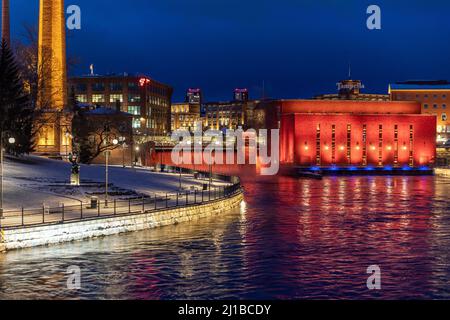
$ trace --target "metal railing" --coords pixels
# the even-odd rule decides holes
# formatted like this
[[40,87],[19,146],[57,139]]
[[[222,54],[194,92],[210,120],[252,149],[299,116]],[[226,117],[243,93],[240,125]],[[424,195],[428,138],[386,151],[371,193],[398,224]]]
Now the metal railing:
[[204,204],[224,199],[229,198],[241,192],[241,185],[237,178],[233,184],[225,186],[213,186],[209,187],[205,190],[192,189],[179,192],[156,193],[151,196],[144,196],[140,198],[132,198],[124,200],[119,200],[115,199],[108,202],[99,200],[92,200],[89,202],[82,202],[78,205],[65,206],[63,203],[60,207],[50,207],[42,206],[41,208],[27,209],[23,208],[15,211],[4,211],[3,219],[0,219],[0,229],[8,229],[55,224],[60,224],[91,219],[95,219],[155,212],[157,211]]

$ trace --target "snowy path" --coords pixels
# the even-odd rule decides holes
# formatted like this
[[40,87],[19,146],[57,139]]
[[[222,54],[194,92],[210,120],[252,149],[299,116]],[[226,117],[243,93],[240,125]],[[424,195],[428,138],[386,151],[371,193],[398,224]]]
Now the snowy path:
[[[68,205],[74,205],[88,200],[84,194],[79,191],[67,194],[53,193],[49,185],[57,183],[68,182],[70,174],[70,164],[65,162],[32,156],[30,156],[19,162],[6,159],[5,165],[4,188],[4,210],[15,210],[23,206],[29,208],[39,208],[45,203],[50,206],[57,206],[61,203]],[[109,167],[109,180],[116,186],[125,189],[133,190],[139,193],[150,195],[157,193],[173,192],[179,189],[179,174],[155,173],[144,169],[136,168]],[[105,167],[98,165],[81,165],[81,180],[88,180],[101,183],[105,178]],[[182,184],[184,189],[194,185],[198,190],[205,181],[193,179],[192,175],[183,175]],[[215,185],[223,185],[223,184],[215,180]]]

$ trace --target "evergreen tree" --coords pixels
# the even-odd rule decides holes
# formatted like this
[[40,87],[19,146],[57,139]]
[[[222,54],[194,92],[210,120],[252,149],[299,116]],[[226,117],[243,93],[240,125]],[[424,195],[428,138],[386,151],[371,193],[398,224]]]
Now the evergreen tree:
[[14,56],[7,43],[3,40],[0,50],[0,129],[4,134],[4,140],[8,137],[14,137],[16,141],[14,145],[6,144],[7,152],[12,153],[17,155],[32,152],[32,144],[33,111],[30,105],[28,95],[24,93],[24,84],[20,76],[20,71]]

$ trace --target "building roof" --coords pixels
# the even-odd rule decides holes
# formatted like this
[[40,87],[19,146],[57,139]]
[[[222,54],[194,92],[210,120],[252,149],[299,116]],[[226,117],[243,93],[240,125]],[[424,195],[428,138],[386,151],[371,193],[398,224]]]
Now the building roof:
[[390,84],[389,87],[390,91],[393,90],[446,90],[450,90],[450,82],[443,80],[429,80],[431,81],[423,80],[409,80],[411,81],[398,82],[394,84]]

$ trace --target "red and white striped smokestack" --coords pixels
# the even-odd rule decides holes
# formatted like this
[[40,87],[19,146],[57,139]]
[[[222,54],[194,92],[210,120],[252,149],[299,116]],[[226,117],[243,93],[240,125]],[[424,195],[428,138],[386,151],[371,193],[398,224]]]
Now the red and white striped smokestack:
[[10,11],[9,0],[2,0],[2,30],[1,39],[6,41],[9,46],[10,42]]

